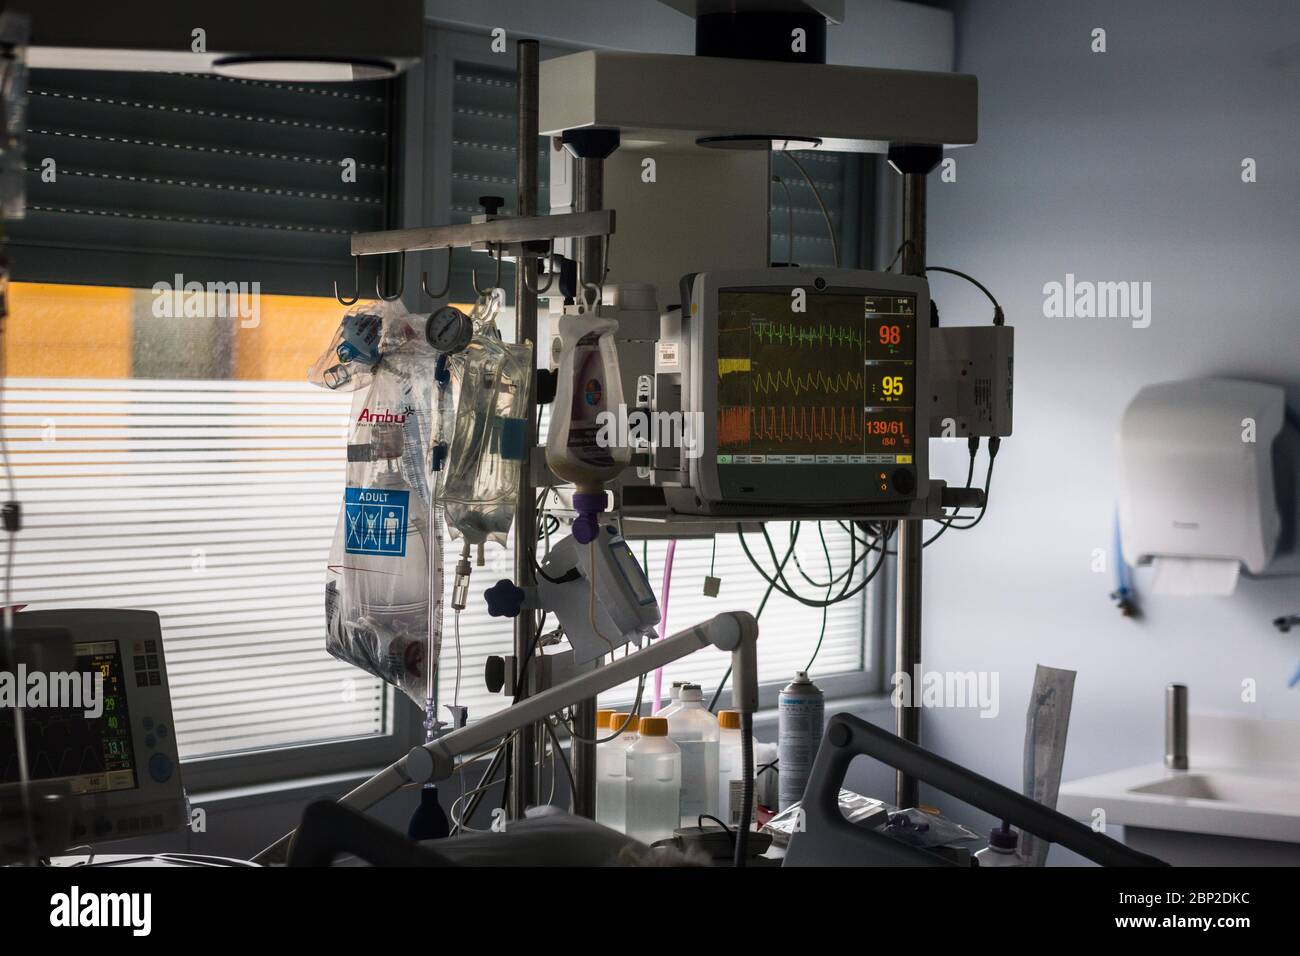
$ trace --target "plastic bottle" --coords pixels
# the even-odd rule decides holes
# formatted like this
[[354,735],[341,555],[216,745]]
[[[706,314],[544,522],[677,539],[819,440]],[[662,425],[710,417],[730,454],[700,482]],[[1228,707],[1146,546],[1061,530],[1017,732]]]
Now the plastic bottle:
[[779,810],[783,811],[802,798],[824,730],[824,694],[810,679],[806,672],[799,671],[792,682],[782,689],[778,703],[778,760]]
[[555,475],[577,487],[572,503],[578,516],[573,525],[574,538],[582,545],[593,541],[598,529],[598,516],[608,504],[604,484],[618,475],[630,463],[631,447],[619,441],[618,429],[609,423],[618,421],[620,409],[625,406],[614,334],[618,327],[618,321],[587,313],[563,315],[559,324],[561,350],[556,397],[549,426],[546,454],[547,464]]
[[700,684],[687,684],[682,685],[678,708],[666,717],[669,735],[680,748],[682,773],[681,826],[697,827],[701,813],[716,817],[719,811],[718,794],[719,728],[717,719],[706,709]]
[[[596,821],[605,826],[621,831],[624,825],[625,801],[625,755],[626,745],[622,736],[596,746]],[[596,716],[596,738],[601,739],[609,736],[611,720],[615,715],[613,711],[599,710]]]
[[1001,826],[992,830],[989,839],[989,846],[975,853],[974,856],[980,867],[1018,867],[1027,865],[1018,854],[1018,833],[1012,829],[1004,822]]
[[668,703],[655,712],[653,716],[659,716],[666,717],[678,709],[680,705],[681,689],[686,682],[682,681],[674,681],[670,690],[670,697]]
[[637,740],[626,750],[626,835],[647,844],[672,837],[680,821],[681,789],[681,752],[677,744],[668,737],[668,720],[660,717],[647,717],[640,720]]
[[[725,710],[718,713],[719,734],[718,817],[732,827],[739,825],[743,798],[743,752],[741,734],[741,716],[739,711]],[[755,786],[755,803],[757,803],[757,780]]]

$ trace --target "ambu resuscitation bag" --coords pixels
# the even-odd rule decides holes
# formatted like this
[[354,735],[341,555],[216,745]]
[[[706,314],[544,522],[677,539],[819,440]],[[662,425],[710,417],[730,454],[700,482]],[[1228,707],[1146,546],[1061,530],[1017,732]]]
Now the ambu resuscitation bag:
[[[416,703],[425,701],[427,668],[436,664],[440,644],[437,622],[431,615],[431,567],[441,567],[441,541],[429,531],[432,501],[428,471],[432,388],[437,355],[421,335],[413,335],[409,318],[385,302],[367,303],[364,312],[353,311],[343,320],[347,335],[339,336],[313,369],[312,380],[327,387],[355,388],[348,437],[345,489],[327,570],[325,603],[328,653],[404,690]],[[365,340],[356,331],[376,319],[381,323],[376,352],[359,352],[352,342]]]

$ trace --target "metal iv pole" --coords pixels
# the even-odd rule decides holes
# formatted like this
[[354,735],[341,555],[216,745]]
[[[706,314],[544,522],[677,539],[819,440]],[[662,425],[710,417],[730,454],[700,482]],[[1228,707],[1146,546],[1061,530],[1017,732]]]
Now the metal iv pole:
[[[538,200],[539,46],[536,40],[520,40],[517,44],[517,134],[516,138],[517,192],[516,217],[536,216]],[[536,374],[531,376],[524,437],[525,458],[522,464],[515,514],[515,547],[514,580],[520,588],[535,586],[534,564],[536,543],[536,520],[529,458],[535,453],[537,425]],[[535,803],[539,788],[536,755],[540,724],[533,723],[520,728],[510,745],[509,817],[521,820],[527,807]],[[532,344],[536,356],[537,316],[537,259],[521,254],[516,261],[514,297],[516,344]],[[531,666],[537,629],[532,609],[515,616],[513,650],[516,662],[530,662],[521,674],[520,700],[534,693],[533,681],[536,670]]]
[[[923,519],[900,520],[897,549],[896,636],[895,673],[912,676],[921,661],[921,639]],[[924,277],[926,264],[926,177],[941,159],[942,147],[931,145],[897,145],[890,147],[888,156],[891,166],[903,176],[903,229],[902,274]],[[914,699],[901,700],[896,710],[896,732],[899,738],[919,745],[921,712]],[[913,776],[900,769],[896,777],[895,803],[900,808],[915,807],[919,802],[919,781]],[[929,317],[917,315],[916,322],[929,321]]]

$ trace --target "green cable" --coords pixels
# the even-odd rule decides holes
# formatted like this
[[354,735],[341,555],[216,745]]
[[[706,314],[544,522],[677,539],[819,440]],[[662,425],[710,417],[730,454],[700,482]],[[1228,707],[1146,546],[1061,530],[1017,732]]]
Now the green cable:
[[[799,522],[793,522],[790,545],[778,568],[778,577],[793,553],[797,537]],[[716,706],[718,700],[732,673],[732,667],[729,666],[718,686],[708,706],[708,710],[712,712]],[[775,587],[775,581],[771,581],[755,613],[755,621],[759,619]]]
[[[813,665],[823,645],[827,624],[829,604],[823,606],[823,617],[818,641],[815,649],[805,669],[805,673],[811,673]],[[829,601],[834,584],[834,578],[831,558],[825,536],[822,522],[818,522],[818,531],[820,540],[822,544],[828,567],[828,578],[831,582],[828,586],[827,599]],[[775,586],[774,582],[771,587]]]

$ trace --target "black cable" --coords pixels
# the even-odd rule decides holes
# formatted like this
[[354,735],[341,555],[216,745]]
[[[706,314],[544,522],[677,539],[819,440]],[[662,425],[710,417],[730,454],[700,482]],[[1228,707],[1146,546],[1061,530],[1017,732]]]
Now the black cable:
[[[800,576],[810,585],[820,588],[831,588],[843,580],[847,575],[851,574],[856,563],[852,554],[849,567],[842,575],[835,576],[830,583],[817,581],[807,574],[802,567],[797,552],[792,557]],[[822,522],[818,521],[818,532],[822,539],[824,546],[824,533],[822,529]]]
[[[777,568],[777,578],[770,577],[748,548],[740,524],[737,524],[738,532],[742,549],[750,562],[764,580],[782,594],[806,606],[820,608],[841,602],[860,593],[874,577],[883,564],[884,553],[871,571],[866,574],[861,582],[850,590],[846,581],[844,590],[834,598],[827,601],[809,599],[790,590],[781,568]],[[778,581],[784,582],[786,586],[782,588]],[[766,527],[763,530],[766,537]]]
[[576,799],[577,787],[570,762],[561,745],[551,720],[543,721],[554,746],[560,757],[565,769],[570,784],[571,807]]
[[[969,436],[968,441],[969,461],[968,472],[965,483],[966,489],[971,487],[980,440],[977,436]],[[924,548],[938,540],[948,529],[960,513],[959,507],[951,517],[940,522],[942,525],[941,529],[928,539],[922,542]]]
[[1003,311],[997,300],[989,290],[980,282],[968,274],[948,267],[926,266],[925,272],[939,272],[955,276],[963,279],[977,287],[990,301],[994,307],[993,324],[999,326],[1005,324],[1005,319]]
[[986,514],[991,487],[991,477],[995,459],[1000,448],[1000,437],[991,437],[988,444],[989,460],[986,472],[984,494],[984,499],[977,517],[968,524],[952,526],[959,531],[969,530],[977,526]]
[[703,821],[707,819],[716,823],[729,834],[733,832],[731,827],[726,823],[717,817],[710,814],[702,813],[697,816],[697,828],[703,829]]
[[[804,669],[805,673],[811,673],[816,660],[823,646],[828,618],[829,608],[825,606],[822,610],[822,621],[818,640],[813,653]],[[818,521],[818,530],[819,538],[823,548],[828,567],[828,577],[833,575],[832,561],[825,537],[822,523]],[[827,587],[827,598],[829,598],[834,585],[834,580]],[[853,568],[850,564],[850,574]]]
[[[729,665],[711,699],[707,709],[712,713],[732,673],[732,667]],[[756,621],[760,618],[774,589],[774,585],[770,584],[754,615]],[[793,553],[797,531],[798,522],[795,522],[795,529],[792,534],[791,541],[786,554],[781,563],[782,569]]]
[[741,813],[734,848],[734,865],[738,868],[746,866],[748,853],[749,835],[753,810],[755,775],[753,765],[753,714],[744,710],[741,714],[742,774],[743,780]]

